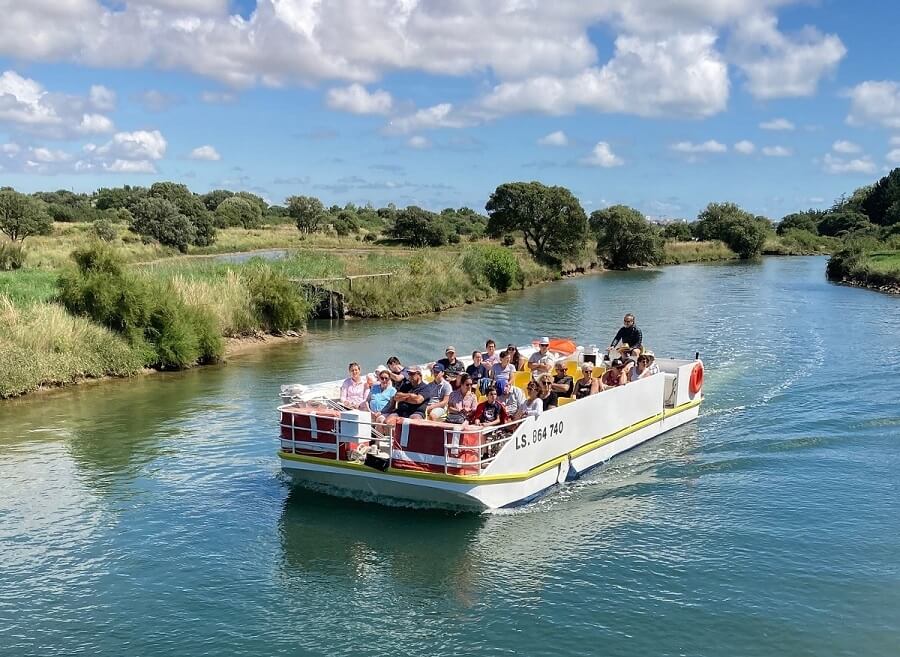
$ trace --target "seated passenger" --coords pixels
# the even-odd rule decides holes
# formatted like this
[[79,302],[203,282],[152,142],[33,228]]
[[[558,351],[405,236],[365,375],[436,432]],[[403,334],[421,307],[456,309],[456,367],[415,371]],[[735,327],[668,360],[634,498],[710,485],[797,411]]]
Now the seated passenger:
[[440,421],[447,415],[447,409],[452,388],[451,384],[444,378],[444,369],[443,365],[439,363],[435,363],[432,367],[433,381],[427,386],[428,392],[428,403],[426,407],[426,417],[431,420]]
[[592,394],[596,394],[599,389],[598,380],[593,377],[592,374],[594,367],[593,363],[584,362],[581,369],[583,376],[574,383],[574,395],[575,399],[581,399]]
[[459,385],[450,395],[448,403],[448,408],[446,421],[455,424],[461,424],[467,421],[468,417],[475,409],[478,402],[475,394],[473,391],[473,381],[468,373],[464,373],[459,376]]
[[497,388],[491,385],[486,392],[486,399],[478,405],[469,417],[470,423],[482,426],[492,426],[505,424],[510,420],[504,407],[497,399]]
[[552,389],[553,380],[553,376],[549,374],[543,374],[539,380],[540,388],[540,397],[543,403],[543,409],[547,410],[558,406],[558,393]]
[[515,367],[516,371],[525,371],[527,363],[527,359],[519,352],[518,347],[514,344],[508,344],[507,351],[510,355],[510,363]]
[[396,389],[393,385],[387,367],[380,365],[376,369],[376,375],[378,380],[374,385],[370,387],[365,407],[377,415],[379,415],[396,393]]
[[540,385],[533,380],[528,382],[527,389],[527,398],[522,406],[523,412],[523,416],[530,416],[537,417],[543,410],[543,401],[540,397]]
[[504,381],[509,382],[511,376],[514,371],[516,371],[514,366],[510,363],[510,353],[506,350],[499,353],[500,361],[491,366],[490,375],[495,384],[500,381]]
[[358,363],[354,362],[349,364],[348,369],[350,376],[343,381],[340,388],[340,402],[346,407],[352,409],[357,409],[363,406],[367,398],[369,386],[367,379],[361,377],[361,370]]
[[469,376],[471,380],[473,390],[479,390],[483,393],[487,386],[490,382],[490,378],[488,368],[483,361],[481,351],[475,350],[472,354],[472,358],[473,362],[466,368],[466,372]]
[[404,382],[408,377],[408,372],[406,368],[404,368],[398,357],[393,356],[388,359],[386,363],[389,373],[391,379],[396,386]]
[[519,419],[524,412],[523,406],[525,401],[525,395],[519,388],[506,381],[499,381],[495,384],[498,395],[498,401],[503,405],[511,419]]
[[554,392],[558,393],[559,396],[568,397],[572,396],[574,387],[573,378],[567,374],[567,367],[566,363],[562,361],[558,361],[554,367],[553,382],[551,386]]
[[532,373],[535,380],[539,380],[541,375],[546,373],[550,373],[552,369],[554,358],[549,352],[549,337],[542,337],[539,342],[539,349],[530,356],[527,362],[527,366]]
[[636,347],[641,347],[643,340],[642,331],[636,327],[635,320],[635,316],[631,313],[624,315],[623,325],[618,331],[610,344],[611,349],[622,343]]
[[496,350],[496,342],[492,339],[487,339],[485,346],[486,350],[483,355],[483,361],[489,369],[493,365],[499,362],[500,359],[499,354]]
[[425,417],[425,411],[429,397],[428,385],[423,382],[420,368],[414,365],[407,368],[408,377],[399,387],[396,393],[383,410],[383,415],[379,417],[377,421],[383,421],[386,416],[387,423],[398,423],[402,418],[420,419]]
[[659,367],[653,362],[655,359],[652,352],[646,352],[638,357],[636,366],[632,368],[629,374],[629,381],[634,381],[648,377],[654,374],[659,374]]
[[458,376],[466,371],[465,365],[457,359],[455,347],[449,345],[445,351],[445,358],[436,361],[444,367],[444,378],[454,387],[458,386]]
[[617,358],[611,362],[610,369],[604,373],[600,380],[599,389],[602,391],[607,389],[625,385],[627,381],[625,371],[625,365],[621,359]]

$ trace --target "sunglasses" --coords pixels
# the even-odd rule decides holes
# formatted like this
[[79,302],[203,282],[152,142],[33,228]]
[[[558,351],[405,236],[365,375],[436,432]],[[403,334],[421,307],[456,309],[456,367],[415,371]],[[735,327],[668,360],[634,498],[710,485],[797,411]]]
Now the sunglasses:
[[390,380],[390,377],[387,375],[382,375],[378,377],[381,380]]

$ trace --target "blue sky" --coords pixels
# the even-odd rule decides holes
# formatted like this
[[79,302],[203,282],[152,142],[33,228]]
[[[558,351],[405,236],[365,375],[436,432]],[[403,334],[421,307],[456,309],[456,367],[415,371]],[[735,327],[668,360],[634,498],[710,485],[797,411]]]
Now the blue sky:
[[893,30],[900,21],[900,8],[892,3],[770,0],[607,0],[547,3],[525,0],[484,3],[467,0],[422,1],[286,0],[155,0],[127,1],[70,0],[65,3],[14,3],[0,29],[0,184],[27,191],[66,188],[87,192],[98,187],[176,179],[201,192],[220,187],[254,190],[276,204],[290,194],[313,194],[328,203],[418,204],[433,209],[466,205],[481,210],[491,191],[502,182],[534,179],[571,188],[588,211],[623,202],[654,216],[692,218],[710,200],[731,200],[775,219],[800,208],[821,207],[900,164],[900,76]]

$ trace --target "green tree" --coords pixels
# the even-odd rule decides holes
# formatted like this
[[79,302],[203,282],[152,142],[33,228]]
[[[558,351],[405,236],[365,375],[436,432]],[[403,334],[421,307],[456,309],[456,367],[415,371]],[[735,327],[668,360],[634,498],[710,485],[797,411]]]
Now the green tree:
[[189,244],[195,243],[196,236],[194,225],[185,215],[181,214],[175,204],[163,198],[155,197],[148,197],[140,200],[134,205],[133,212],[134,218],[131,225],[132,231],[142,235],[154,238],[162,244],[178,248],[182,253],[187,252]]
[[689,241],[694,237],[690,226],[686,221],[675,221],[665,225],[662,231],[663,238],[675,241]]
[[810,211],[805,212],[791,213],[782,218],[778,224],[776,229],[777,235],[783,235],[787,232],[793,230],[801,230],[806,231],[814,235],[818,234],[818,222],[821,218],[820,213],[814,214]]
[[45,204],[41,201],[21,193],[11,190],[2,190],[0,194],[0,232],[4,233],[13,241],[23,241],[28,237],[34,235],[46,235],[52,233],[52,221],[45,209]]
[[323,222],[326,216],[325,208],[320,200],[314,197],[308,196],[290,196],[286,200],[289,215],[296,221],[297,227],[302,234],[306,235],[317,231]]
[[763,221],[743,210],[734,203],[726,202],[724,203],[710,203],[698,216],[698,220],[694,225],[694,233],[700,240],[720,240],[724,242],[744,260],[760,255],[767,235],[769,231],[768,220]]
[[228,190],[220,189],[216,189],[202,195],[201,199],[207,209],[211,212],[215,212],[221,202],[230,197],[234,196],[234,193]]
[[662,241],[656,229],[638,210],[622,205],[616,205],[591,213],[590,224],[594,231],[597,241],[597,254],[613,269],[626,269],[631,265],[656,264],[662,260]]
[[216,223],[221,227],[240,226],[246,229],[256,228],[261,224],[262,216],[258,206],[243,198],[236,195],[225,199],[218,205],[215,213]]
[[885,226],[900,222],[900,167],[894,169],[872,186],[871,191],[861,204],[861,208],[872,223]]
[[526,248],[533,257],[541,261],[558,263],[567,258],[575,257],[583,247],[588,228],[587,218],[581,205],[568,189],[556,186],[549,187],[537,182],[517,182],[501,184],[493,193],[485,206],[489,216],[487,233],[495,237],[521,230]]
[[191,192],[186,185],[165,181],[154,183],[150,188],[149,197],[164,199],[174,204],[177,208],[179,213],[186,217],[191,223],[194,229],[191,243],[197,246],[208,246],[214,243],[216,238],[216,231],[212,215],[206,208],[199,196]]
[[393,225],[389,232],[390,236],[400,241],[415,247],[436,246],[446,245],[449,241],[449,230],[447,224],[437,215],[421,208],[416,206],[410,206],[397,212]]
[[100,188],[95,195],[94,202],[95,207],[100,210],[125,208],[129,209],[141,198],[145,197],[148,192],[147,188],[136,186],[125,185],[119,188]]
[[870,222],[868,217],[863,213],[850,209],[827,213],[818,225],[818,231],[821,235],[833,237],[840,237],[857,231],[874,229],[874,225]]
[[253,205],[259,208],[260,216],[266,215],[269,207],[267,202],[262,197],[246,191],[240,191],[235,194],[237,197],[245,199]]

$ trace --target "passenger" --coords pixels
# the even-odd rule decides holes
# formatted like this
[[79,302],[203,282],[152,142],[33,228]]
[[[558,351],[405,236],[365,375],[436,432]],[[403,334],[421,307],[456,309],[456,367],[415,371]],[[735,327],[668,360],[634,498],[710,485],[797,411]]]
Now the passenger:
[[391,381],[388,368],[380,364],[376,369],[376,375],[379,381],[370,388],[366,402],[366,408],[378,416],[397,392]]
[[620,386],[625,385],[627,381],[625,371],[625,365],[621,359],[617,358],[612,361],[609,371],[608,369],[600,379],[599,387],[601,391]]
[[507,350],[510,354],[510,363],[514,366],[517,371],[525,371],[527,364],[527,359],[519,352],[518,347],[514,344],[508,344]]
[[401,384],[396,393],[383,411],[383,415],[379,417],[377,421],[382,421],[386,418],[388,423],[398,423],[402,418],[420,419],[425,417],[425,411],[428,401],[429,386],[423,382],[420,367],[415,365],[406,368],[409,377]]
[[361,376],[361,370],[359,364],[355,362],[351,362],[348,367],[350,376],[343,381],[340,388],[340,402],[346,407],[352,409],[357,409],[363,406],[367,399],[369,386],[368,380]]
[[524,412],[525,395],[519,388],[506,381],[498,381],[496,385],[498,396],[498,401],[503,405],[511,419],[519,419]]
[[475,393],[473,392],[474,382],[469,373],[464,373],[459,376],[459,385],[450,395],[448,405],[448,409],[446,421],[455,424],[461,424],[467,421],[468,417],[475,409],[478,403]]
[[488,368],[497,363],[499,363],[499,354],[496,350],[496,342],[492,339],[487,339],[485,346],[486,350],[483,355],[483,361]]
[[653,361],[655,360],[652,352],[646,352],[638,357],[636,366],[629,371],[629,381],[634,381],[645,378],[659,373],[659,368]]
[[390,377],[395,385],[398,386],[408,379],[408,372],[407,368],[404,368],[398,357],[392,356],[387,360],[386,364],[388,368]]
[[539,349],[530,356],[527,362],[527,367],[531,370],[534,380],[539,380],[541,375],[552,371],[554,358],[549,352],[549,337],[542,337],[539,342]]
[[426,408],[426,417],[436,421],[441,421],[447,414],[447,409],[452,388],[451,384],[445,380],[444,375],[445,371],[443,365],[439,363],[435,363],[432,367],[433,381],[427,386],[428,390],[428,404]]
[[504,406],[497,400],[497,391],[496,387],[492,386],[486,390],[486,399],[477,406],[470,416],[469,419],[472,424],[483,426],[491,426],[505,424],[510,420]]
[[480,390],[482,393],[490,383],[490,377],[488,368],[483,361],[482,353],[476,349],[472,354],[472,363],[466,368],[466,372],[469,376],[472,382],[472,386],[473,390]]
[[543,402],[543,409],[547,410],[558,406],[558,394],[552,388],[553,380],[553,376],[549,374],[542,374],[539,382],[541,389],[540,397]]
[[643,343],[642,331],[635,326],[635,317],[631,312],[624,316],[623,322],[624,326],[619,329],[610,345],[610,349],[616,347],[620,342],[629,345],[633,348],[640,347]]
[[533,380],[528,382],[527,387],[527,398],[522,406],[523,412],[523,416],[528,416],[537,417],[543,410],[543,401],[540,397],[540,385]]
[[444,367],[444,375],[446,380],[455,388],[458,384],[458,376],[466,371],[465,365],[456,358],[456,349],[452,346],[448,346],[445,350],[445,358],[436,361]]
[[555,365],[553,379],[552,388],[560,397],[572,397],[574,387],[573,378],[567,374],[567,367],[566,363],[562,361],[558,361]]
[[506,350],[499,352],[500,361],[492,366],[490,371],[490,375],[495,384],[501,381],[509,382],[511,376],[514,371],[516,371],[514,366],[510,363],[510,353]]
[[574,383],[574,395],[575,399],[581,399],[590,395],[598,393],[599,388],[599,384],[597,379],[592,376],[594,367],[592,363],[587,362],[582,365],[582,370],[583,376]]

